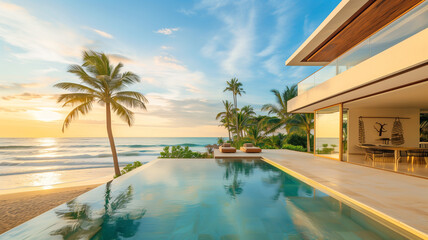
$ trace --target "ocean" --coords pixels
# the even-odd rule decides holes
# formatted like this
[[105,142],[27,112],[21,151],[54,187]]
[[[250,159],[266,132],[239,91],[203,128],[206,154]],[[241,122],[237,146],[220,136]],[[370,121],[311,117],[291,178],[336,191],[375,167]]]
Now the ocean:
[[[104,182],[110,180],[114,174],[110,146],[107,138],[0,138],[0,194],[39,189],[47,189],[57,187],[77,186]],[[213,144],[217,142],[217,138],[191,138],[181,137],[179,138],[115,138],[119,161],[121,167],[135,161],[148,162],[157,158],[164,147],[176,145],[188,146],[195,151],[205,151],[206,144]]]

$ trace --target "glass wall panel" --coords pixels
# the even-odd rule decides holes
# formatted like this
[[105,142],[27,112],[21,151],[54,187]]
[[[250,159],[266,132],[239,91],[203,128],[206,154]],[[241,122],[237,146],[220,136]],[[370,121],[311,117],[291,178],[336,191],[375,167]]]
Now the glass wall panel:
[[339,160],[340,158],[340,150],[342,130],[341,125],[342,118],[340,108],[342,106],[339,105],[315,111],[315,154]]
[[347,161],[348,145],[348,109],[342,109],[342,121],[343,119],[342,126],[342,136],[343,134],[342,141],[342,161]]

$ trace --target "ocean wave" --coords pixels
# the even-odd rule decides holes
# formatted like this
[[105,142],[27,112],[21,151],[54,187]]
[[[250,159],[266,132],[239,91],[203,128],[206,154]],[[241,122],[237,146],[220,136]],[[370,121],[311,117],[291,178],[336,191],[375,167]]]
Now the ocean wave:
[[[47,160],[68,159],[80,159],[101,158],[107,158],[112,157],[112,154],[108,153],[102,153],[104,154],[99,154],[93,155],[89,154],[73,155],[53,156],[49,157],[42,157],[44,156],[36,157],[33,156],[29,157],[15,157],[14,160],[20,160],[24,161],[29,160]],[[160,154],[156,153],[151,153],[147,154],[148,150],[144,150],[140,151],[124,152],[116,154],[119,156],[125,157],[134,156],[156,156]]]
[[[50,169],[46,169],[28,170],[20,171],[4,173],[0,173],[0,176],[7,176],[16,175],[29,174],[36,173],[53,172],[61,171],[78,170],[89,169],[100,168],[104,168],[113,167],[113,164],[109,165],[111,166],[101,165],[90,166],[80,167],[65,167]],[[120,167],[122,167],[129,163],[122,163],[121,162]]]
[[[9,150],[16,150],[37,149],[45,149],[54,147],[58,147],[62,149],[66,149],[68,148],[72,149],[77,148],[109,148],[109,146],[107,145],[92,144],[84,145],[64,145],[58,144],[60,145],[49,146],[27,145],[12,145],[0,146],[0,150],[1,152]],[[117,145],[118,148],[145,148],[156,147],[177,146],[200,147],[203,147],[207,144],[186,143],[182,143],[184,144],[125,144]]]
[[197,147],[203,147],[207,144],[200,144],[188,143],[184,143],[182,144],[156,144],[142,145],[138,144],[122,145],[118,145],[118,147],[138,148],[156,147],[160,147],[175,146],[180,146]]
[[[109,166],[113,164],[112,163],[111,161],[102,162],[86,161],[30,161],[22,162],[2,161],[4,162],[0,162],[0,166],[18,166],[22,167],[35,166],[62,166],[87,165],[105,165]],[[126,164],[132,162],[120,162]]]
[[99,147],[108,147],[108,145],[99,145],[89,144],[87,145],[62,145],[61,147],[61,145],[58,147],[67,148],[84,148]]
[[38,148],[42,148],[43,146],[21,145],[8,145],[4,146],[0,146],[0,149],[27,149]]

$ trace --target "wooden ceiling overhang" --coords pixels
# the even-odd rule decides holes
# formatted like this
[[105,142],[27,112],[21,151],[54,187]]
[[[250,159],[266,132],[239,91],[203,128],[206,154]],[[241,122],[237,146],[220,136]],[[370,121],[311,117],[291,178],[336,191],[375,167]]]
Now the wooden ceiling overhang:
[[375,33],[425,0],[370,0],[365,4],[354,14],[346,21],[332,34],[314,50],[301,61],[303,62],[330,62],[349,50]]

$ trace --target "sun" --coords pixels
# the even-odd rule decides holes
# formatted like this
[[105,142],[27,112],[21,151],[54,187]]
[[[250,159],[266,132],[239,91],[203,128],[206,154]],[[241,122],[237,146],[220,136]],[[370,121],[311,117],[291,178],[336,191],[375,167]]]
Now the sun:
[[40,108],[40,110],[37,110],[31,111],[31,113],[34,119],[40,121],[49,122],[59,120],[62,118],[62,115],[54,110],[55,109],[47,108]]

